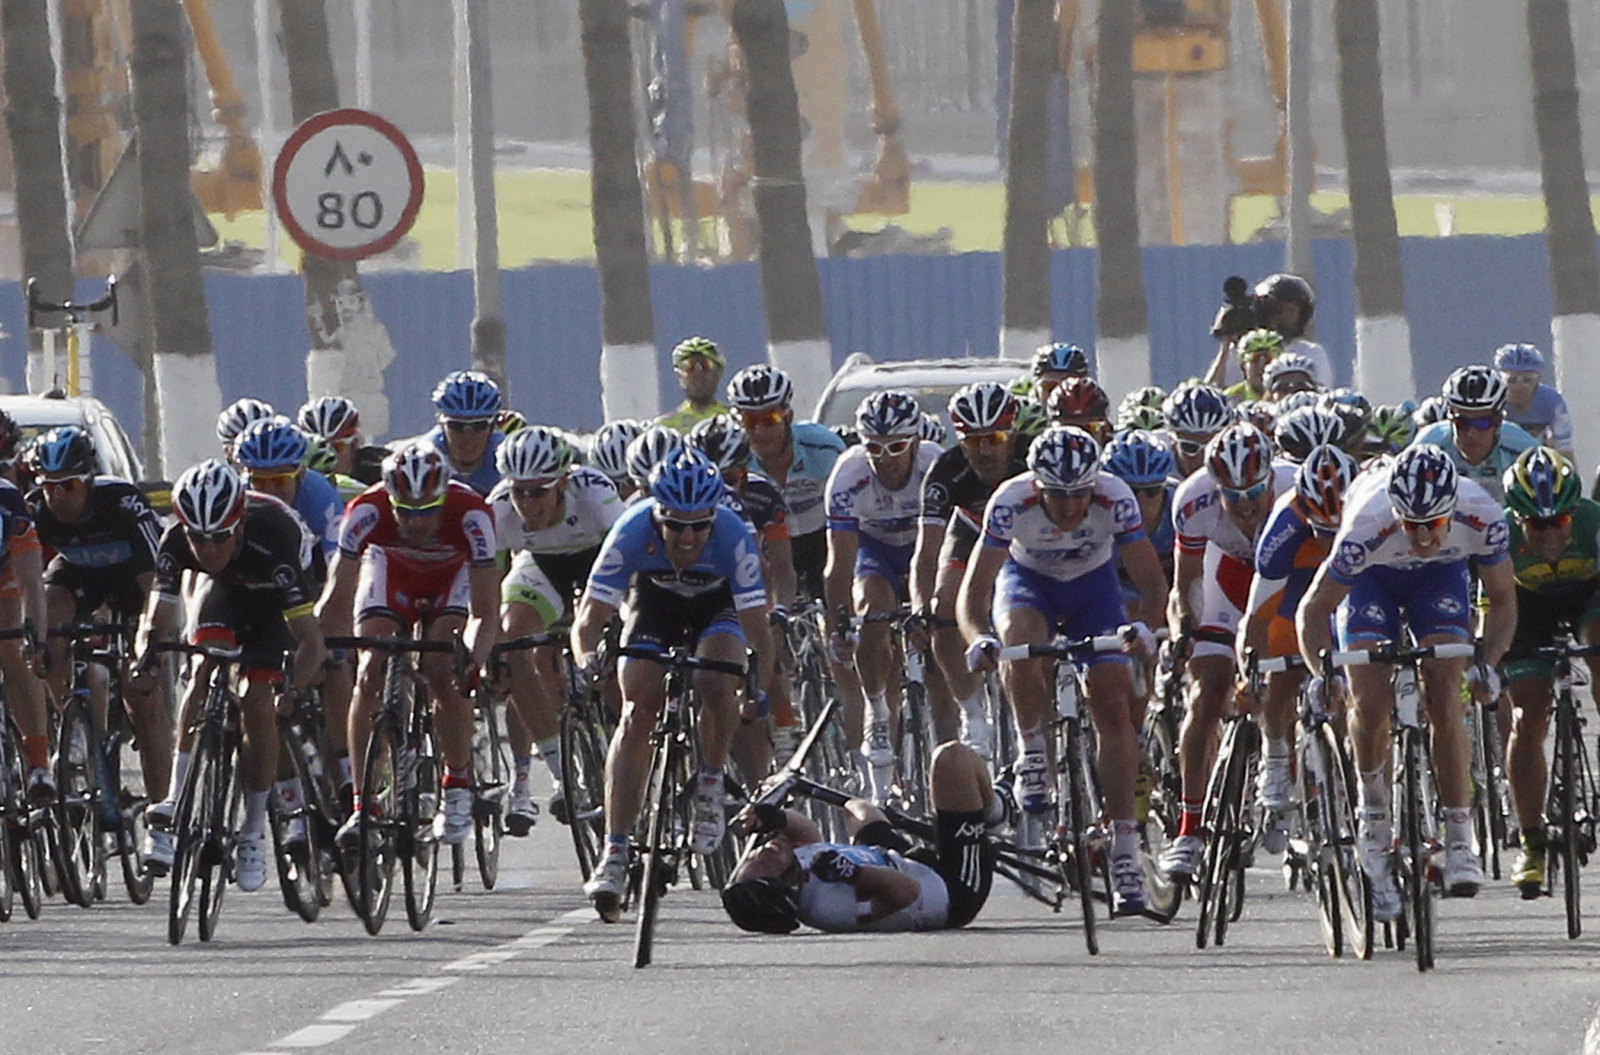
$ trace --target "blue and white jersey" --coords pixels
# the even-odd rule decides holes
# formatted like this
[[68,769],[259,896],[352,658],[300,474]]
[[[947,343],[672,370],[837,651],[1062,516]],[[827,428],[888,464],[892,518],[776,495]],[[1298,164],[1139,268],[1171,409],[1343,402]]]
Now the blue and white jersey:
[[983,544],[989,547],[1008,547],[1010,558],[1021,566],[1060,581],[1072,581],[1106,564],[1112,558],[1113,546],[1145,538],[1138,505],[1128,484],[1108,472],[1099,472],[1088,513],[1076,528],[1065,532],[1050,519],[1034,486],[1033,473],[1024,473],[1002,483],[990,499],[984,513]]
[[[787,517],[791,538],[811,534],[824,529],[826,486],[836,461],[846,449],[844,442],[826,427],[814,422],[796,422],[791,427],[793,459],[781,488],[788,512]],[[762,466],[753,453],[749,463],[752,471],[760,472],[777,483],[777,476],[770,468]]]
[[311,533],[316,538],[325,558],[331,560],[338,547],[339,533],[344,513],[344,505],[335,486],[322,473],[308,469],[300,483],[293,506]]
[[1573,449],[1573,426],[1565,400],[1554,387],[1541,383],[1536,388],[1528,410],[1519,413],[1508,404],[1505,417],[1540,442],[1570,455]]
[[[452,478],[468,485],[481,496],[488,496],[501,479],[496,463],[497,450],[506,437],[500,430],[493,429],[482,461],[471,473],[458,472],[451,464]],[[450,464],[447,443],[443,426],[438,424],[423,437],[423,441],[434,447],[445,457],[446,463]]]
[[681,571],[672,565],[653,519],[653,503],[634,504],[618,519],[605,539],[588,578],[587,593],[597,601],[619,607],[636,575],[663,590],[685,598],[699,597],[727,587],[731,590],[736,611],[764,607],[767,601],[759,547],[752,529],[738,514],[724,506],[716,509],[714,525],[701,553],[694,563]]
[[1409,570],[1428,564],[1458,562],[1473,558],[1482,566],[1493,566],[1508,558],[1510,533],[1500,504],[1472,480],[1459,481],[1457,504],[1446,540],[1434,553],[1425,557],[1415,554],[1387,495],[1391,469],[1387,465],[1377,471],[1367,471],[1358,476],[1347,494],[1341,524],[1333,542],[1329,568],[1333,579],[1348,586],[1362,572],[1381,567]]
[[863,446],[852,447],[839,457],[828,482],[826,511],[828,527],[832,530],[855,532],[892,547],[914,545],[921,515],[923,478],[944,451],[936,443],[921,441],[915,453],[911,469],[905,481],[894,491],[886,487],[873,469]]
[[1483,461],[1475,465],[1465,461],[1455,444],[1452,424],[1448,419],[1428,425],[1419,430],[1411,445],[1434,444],[1449,454],[1463,479],[1475,482],[1497,502],[1503,500],[1504,492],[1502,478],[1505,470],[1511,466],[1522,451],[1538,445],[1538,441],[1509,419],[1501,424],[1497,444]]
[[[896,853],[871,846],[817,842],[795,846],[795,859],[807,874],[799,889],[798,915],[802,922],[817,929],[830,932],[873,931],[882,932],[932,930],[945,928],[949,913],[949,893],[947,885],[936,870]],[[809,873],[814,858],[824,850],[831,850],[859,865],[892,868],[916,880],[919,887],[918,898],[905,908],[877,920],[870,920],[871,900],[861,900],[860,892],[849,883],[824,881]]]

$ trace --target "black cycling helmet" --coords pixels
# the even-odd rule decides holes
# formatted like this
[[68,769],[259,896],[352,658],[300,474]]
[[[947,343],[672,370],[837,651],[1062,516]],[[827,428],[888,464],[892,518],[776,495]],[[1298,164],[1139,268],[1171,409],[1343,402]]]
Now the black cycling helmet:
[[762,877],[743,880],[727,885],[721,893],[722,903],[732,922],[743,930],[769,934],[788,934],[799,927],[797,890],[775,877]]
[[[1253,291],[1257,320],[1261,326],[1275,328],[1289,341],[1302,336],[1313,315],[1315,302],[1314,294],[1309,283],[1300,276],[1284,273],[1275,273],[1259,281]],[[1293,303],[1301,307],[1298,322],[1291,326],[1275,327],[1272,321],[1280,305]]]

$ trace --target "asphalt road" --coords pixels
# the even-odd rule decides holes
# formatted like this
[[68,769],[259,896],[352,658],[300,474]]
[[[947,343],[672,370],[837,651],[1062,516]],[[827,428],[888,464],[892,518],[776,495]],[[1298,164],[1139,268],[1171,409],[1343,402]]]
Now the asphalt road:
[[369,938],[341,900],[310,926],[287,914],[273,885],[251,896],[229,891],[216,940],[166,944],[163,881],[151,905],[135,909],[120,894],[87,911],[52,901],[36,923],[18,916],[0,929],[0,979],[9,1009],[0,1052],[238,1053],[319,1050],[331,1053],[474,1052],[829,1053],[1076,1051],[1181,1052],[1513,1052],[1517,1055],[1581,1052],[1600,997],[1600,874],[1593,873],[1593,934],[1567,941],[1559,902],[1522,903],[1506,884],[1471,900],[1441,903],[1436,971],[1419,976],[1409,955],[1379,948],[1371,962],[1336,961],[1324,955],[1309,896],[1285,893],[1278,871],[1253,869],[1245,911],[1224,949],[1195,950],[1191,904],[1169,928],[1139,919],[1102,925],[1100,956],[1087,956],[1073,909],[1058,915],[1001,885],[975,924],[961,932],[895,936],[745,936],[727,923],[711,893],[673,892],[664,902],[654,967],[631,968],[632,916],[616,927],[599,924],[582,899],[565,830],[546,820],[528,839],[508,841],[498,890],[441,891],[435,923],[421,935],[408,931],[398,902],[381,937]]

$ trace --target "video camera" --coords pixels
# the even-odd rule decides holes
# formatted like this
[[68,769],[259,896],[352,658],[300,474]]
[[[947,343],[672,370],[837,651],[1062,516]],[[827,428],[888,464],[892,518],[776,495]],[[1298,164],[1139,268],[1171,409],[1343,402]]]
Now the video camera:
[[1213,338],[1232,342],[1259,325],[1256,300],[1247,282],[1243,277],[1235,275],[1227,278],[1223,284],[1224,299],[1216,314],[1211,331]]

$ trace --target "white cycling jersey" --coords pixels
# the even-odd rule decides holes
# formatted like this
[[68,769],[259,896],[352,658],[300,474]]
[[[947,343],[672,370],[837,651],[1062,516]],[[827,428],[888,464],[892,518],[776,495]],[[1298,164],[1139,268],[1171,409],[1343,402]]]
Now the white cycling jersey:
[[836,461],[828,482],[826,511],[829,529],[856,531],[888,546],[909,546],[915,542],[920,513],[923,477],[943,451],[937,444],[922,440],[916,451],[911,471],[905,483],[897,490],[886,489],[872,468],[863,445],[849,448]]
[[1076,529],[1064,532],[1049,518],[1034,487],[1033,473],[1023,473],[1000,484],[986,506],[984,516],[984,546],[1007,547],[1011,558],[1024,567],[1059,581],[1071,581],[1107,563],[1112,558],[1113,546],[1143,537],[1142,523],[1137,502],[1128,484],[1106,471],[1098,473],[1088,514]]
[[920,888],[918,898],[907,907],[877,920],[870,920],[871,902],[859,900],[859,892],[849,883],[824,881],[809,875],[799,890],[799,919],[819,930],[837,932],[862,931],[908,931],[941,929],[946,926],[949,912],[949,892],[944,880],[934,869],[892,851],[868,846],[849,846],[819,842],[797,846],[794,851],[801,868],[809,873],[813,858],[822,851],[831,849],[858,864],[892,868],[916,880]]
[[1483,488],[1469,479],[1459,479],[1457,504],[1447,537],[1437,551],[1425,557],[1415,554],[1388,497],[1389,467],[1379,471],[1360,474],[1347,494],[1340,527],[1332,546],[1330,572],[1337,581],[1347,584],[1362,572],[1379,567],[1408,570],[1432,563],[1446,563],[1475,557],[1480,565],[1494,565],[1507,558],[1510,536],[1502,508]]
[[[1209,542],[1224,554],[1253,566],[1257,537],[1269,518],[1263,517],[1254,536],[1247,538],[1223,505],[1220,489],[1210,472],[1202,466],[1178,486],[1172,501],[1174,529],[1179,550],[1192,555],[1202,555]],[[1295,465],[1274,460],[1272,467],[1274,485],[1272,501],[1294,488]]]
[[582,552],[599,546],[606,534],[625,510],[614,485],[603,474],[585,467],[573,467],[567,474],[562,513],[548,528],[536,531],[527,530],[513,503],[510,492],[513,481],[505,478],[492,490],[488,498],[495,516],[496,536],[499,550],[512,552],[524,550],[537,554],[566,554]]

